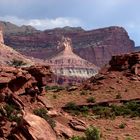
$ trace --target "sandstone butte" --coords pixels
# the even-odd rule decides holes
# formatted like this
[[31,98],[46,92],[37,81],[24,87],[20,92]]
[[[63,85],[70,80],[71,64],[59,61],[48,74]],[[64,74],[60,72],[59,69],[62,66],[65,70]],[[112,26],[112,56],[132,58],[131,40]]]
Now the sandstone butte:
[[60,77],[62,78],[64,75],[64,77],[68,77],[72,79],[86,79],[91,77],[97,74],[99,69],[100,68],[91,63],[86,60],[83,59],[74,53],[73,52],[72,46],[72,42],[70,38],[67,38],[63,37],[61,41],[58,44],[58,48],[59,48],[63,49],[57,54],[50,58],[46,60],[46,65],[47,63],[50,67],[51,65],[52,70],[57,77],[57,78]]

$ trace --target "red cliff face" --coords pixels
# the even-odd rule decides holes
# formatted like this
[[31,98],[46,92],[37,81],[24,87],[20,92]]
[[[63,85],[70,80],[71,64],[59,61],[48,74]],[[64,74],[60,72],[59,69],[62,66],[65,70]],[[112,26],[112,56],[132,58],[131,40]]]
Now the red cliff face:
[[[121,27],[116,27],[116,26],[105,28],[95,30],[87,31],[86,31],[81,28],[73,28],[69,27],[52,29],[53,30],[38,31],[30,27],[24,27],[24,30],[19,30],[20,28],[19,27],[13,30],[15,31],[10,30],[10,33],[7,29],[7,26],[4,27],[5,31],[5,35],[4,36],[6,44],[11,46],[18,50],[24,54],[31,56],[40,58],[45,59],[59,52],[57,48],[57,43],[62,37],[63,36],[71,38],[72,40],[74,51],[77,54],[81,57],[95,64],[95,65],[102,66],[108,63],[111,58],[112,55],[116,55],[126,53],[133,51],[134,47],[134,43],[129,37],[126,31]],[[3,26],[5,25],[4,23]]]

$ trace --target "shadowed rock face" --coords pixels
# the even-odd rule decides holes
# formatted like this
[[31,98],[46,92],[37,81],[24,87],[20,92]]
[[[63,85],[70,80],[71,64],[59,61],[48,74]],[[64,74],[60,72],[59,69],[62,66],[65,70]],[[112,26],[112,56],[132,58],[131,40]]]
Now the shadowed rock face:
[[118,27],[116,26],[99,29],[96,30],[86,31],[80,28],[75,28],[69,27],[52,29],[52,30],[39,31],[27,26],[22,27],[15,26],[5,22],[1,25],[5,31],[5,35],[4,36],[6,44],[9,45],[23,53],[23,54],[39,58],[45,59],[56,54],[61,50],[57,48],[57,43],[62,37],[63,36],[71,38],[74,52],[84,59],[85,59],[93,63],[98,66],[102,66],[108,63],[111,58],[112,55],[117,55],[125,53],[132,52],[134,48],[134,41],[130,40],[128,35],[126,31],[122,27]]
[[98,67],[91,63],[81,58],[72,51],[72,42],[70,38],[62,38],[61,42],[58,43],[58,47],[61,48],[63,48],[63,51],[62,51],[56,55],[51,58],[47,60],[46,61],[47,64],[50,65],[54,73],[58,76],[76,77],[79,78],[85,78],[85,79],[97,74],[99,69]]

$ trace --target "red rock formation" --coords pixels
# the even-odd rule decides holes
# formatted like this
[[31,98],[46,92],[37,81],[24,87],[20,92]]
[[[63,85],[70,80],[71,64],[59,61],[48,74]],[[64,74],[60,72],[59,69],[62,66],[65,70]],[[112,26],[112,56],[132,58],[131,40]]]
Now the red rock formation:
[[[103,66],[103,65],[108,63],[112,56],[113,55],[117,55],[130,52],[133,51],[134,47],[134,43],[133,41],[129,39],[128,33],[121,27],[109,27],[95,30],[87,31],[84,30],[80,28],[70,28],[72,27],[58,28],[56,29],[43,31],[43,32],[35,30],[28,28],[28,30],[20,30],[20,27],[14,26],[9,23],[4,23],[6,24],[2,24],[2,25],[5,30],[5,34],[4,36],[6,44],[7,44],[18,50],[24,54],[27,55],[31,56],[45,59],[51,55],[55,55],[60,50],[57,50],[57,43],[61,38],[63,36],[71,38],[73,43],[74,52],[80,56],[81,57],[99,66]],[[11,31],[7,30],[8,28],[11,29]],[[14,28],[13,32],[12,32],[12,28]]]
[[7,46],[4,44],[3,33],[0,27],[0,65],[16,65],[14,66],[21,65],[31,65],[35,63],[29,59],[28,59],[24,56],[20,54],[20,53],[16,51],[12,48],[11,48],[8,46]]
[[56,55],[51,58],[47,60],[46,61],[47,65],[50,65],[53,71],[56,75],[57,77],[61,77],[62,78],[63,76],[69,78],[71,77],[74,78],[73,80],[76,78],[86,79],[91,77],[92,76],[97,74],[99,69],[98,67],[91,63],[81,58],[77,55],[73,53],[72,44],[71,39],[69,38],[62,38],[62,41],[58,43],[58,47],[63,48],[63,51],[62,51]]
[[0,44],[4,44],[3,33],[1,27],[0,30]]

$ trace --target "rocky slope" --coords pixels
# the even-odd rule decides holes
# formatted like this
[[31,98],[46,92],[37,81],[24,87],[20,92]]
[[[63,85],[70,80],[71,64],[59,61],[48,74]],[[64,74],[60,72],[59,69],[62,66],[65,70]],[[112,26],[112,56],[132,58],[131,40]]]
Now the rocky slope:
[[[117,56],[114,56],[110,62],[110,66],[106,67],[96,76],[91,78],[79,87],[69,87],[61,89],[56,86],[48,88],[51,83],[52,85],[53,75],[48,66],[33,66],[26,68],[0,67],[0,131],[0,139],[17,140],[46,140],[46,138],[50,140],[67,140],[73,136],[83,136],[88,137],[88,133],[83,134],[85,130],[87,130],[93,134],[100,137],[100,140],[116,140],[132,139],[139,140],[140,135],[139,130],[140,123],[139,118],[140,97],[139,93],[140,89],[139,85],[140,83],[140,53],[134,53]],[[94,131],[90,131],[87,128],[91,125],[99,129],[98,134]],[[47,84],[46,90],[44,88]]]
[[35,63],[29,59],[28,59],[24,56],[20,54],[20,53],[16,51],[12,48],[8,46],[7,47],[4,43],[3,34],[1,30],[0,31],[0,65],[31,65]]
[[24,26],[24,30],[21,30],[23,27],[18,27],[12,24],[5,22],[1,22],[1,24],[5,32],[4,36],[6,44],[11,46],[26,55],[27,55],[44,59],[59,52],[57,48],[57,43],[62,37],[63,36],[71,38],[73,43],[74,52],[80,56],[81,57],[95,64],[95,65],[102,66],[107,63],[108,63],[111,58],[112,54],[113,55],[121,54],[133,51],[134,47],[134,43],[129,37],[127,32],[121,27],[116,27],[116,26],[99,29],[96,30],[86,31],[81,28],[74,28],[70,27],[51,29],[53,30],[38,31],[31,27],[25,26]]

